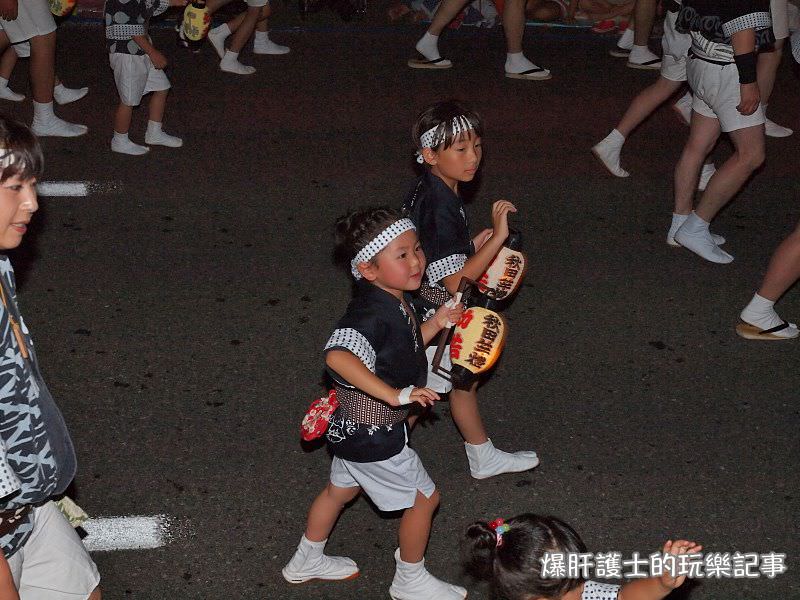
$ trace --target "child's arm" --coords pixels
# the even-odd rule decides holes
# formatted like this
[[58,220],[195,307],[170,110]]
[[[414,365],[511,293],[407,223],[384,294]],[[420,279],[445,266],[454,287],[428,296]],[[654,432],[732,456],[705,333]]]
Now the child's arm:
[[165,56],[155,48],[146,35],[134,35],[132,38],[150,58],[153,65],[156,69],[162,70],[167,66],[168,62]]
[[450,294],[455,294],[463,277],[477,281],[483,274],[502,246],[509,234],[508,223],[508,214],[518,211],[510,201],[501,200],[494,203],[492,208],[493,234],[483,244],[480,249],[476,249],[476,253],[469,257],[461,270],[444,278],[442,282]]
[[422,333],[424,344],[428,345],[430,342],[439,332],[450,324],[455,324],[460,321],[464,311],[464,305],[459,303],[452,307],[446,304],[438,308],[433,316],[423,323],[420,328]]
[[19,600],[19,596],[16,588],[6,559],[2,552],[0,552],[0,600]]
[[[329,350],[326,355],[326,365],[349,383],[371,396],[379,399],[394,407],[402,405],[399,397],[401,390],[388,385],[369,370],[359,358],[347,350]],[[411,392],[408,402],[417,402],[423,406],[432,405],[440,397],[432,389],[415,387]]]
[[[618,596],[618,600],[660,600],[682,585],[686,578],[685,575],[676,577],[666,572],[660,577],[654,577],[638,580],[625,585],[621,589]],[[674,542],[667,541],[663,548],[663,553],[676,555],[697,553],[703,550],[701,546],[692,541],[679,540]]]

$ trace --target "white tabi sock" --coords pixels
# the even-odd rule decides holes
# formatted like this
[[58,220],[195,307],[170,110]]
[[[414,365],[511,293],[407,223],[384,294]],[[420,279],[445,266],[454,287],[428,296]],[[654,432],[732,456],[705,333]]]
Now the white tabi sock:
[[415,47],[418,52],[424,56],[427,60],[432,61],[441,58],[438,49],[438,44],[439,36],[434,35],[427,31],[417,43]]
[[25,99],[24,95],[16,93],[8,87],[9,80],[0,77],[0,99],[11,100],[9,101],[19,102]]
[[617,43],[618,47],[623,49],[628,50],[632,49],[634,42],[634,34],[633,27],[630,27],[624,31],[620,37]]
[[83,125],[70,123],[59,118],[55,114],[53,110],[53,102],[43,103],[33,101],[34,111],[33,121],[31,126],[32,132],[38,136],[75,137],[85,134],[89,128]]
[[128,133],[119,133],[115,131],[111,143],[111,148],[113,152],[131,155],[143,155],[149,152],[149,148],[135,143],[130,140]]
[[[740,315],[741,320],[762,330],[767,330],[781,325],[784,321],[777,313],[774,309],[775,302],[763,297],[756,293],[750,302],[743,310]],[[774,333],[776,336],[789,338],[798,337],[799,332],[796,324],[790,323],[788,328]]]
[[148,124],[145,136],[145,143],[152,145],[161,145],[176,148],[183,146],[183,142],[181,138],[165,133],[162,128],[162,123],[150,120]]
[[629,173],[620,166],[620,153],[626,139],[618,130],[614,129],[602,140],[591,149],[593,153],[614,176],[621,177],[628,177]]
[[239,53],[226,50],[223,58],[220,63],[220,69],[225,72],[243,75],[251,75],[257,71],[254,67],[242,64],[238,60]]
[[79,100],[88,94],[88,87],[74,88],[76,89],[68,88],[61,83],[60,83],[54,87],[53,95],[55,102],[60,105],[64,105]]
[[709,224],[693,212],[676,231],[674,235],[675,241],[689,250],[709,261],[719,264],[726,264],[732,262],[735,258],[720,248],[715,242],[709,230]]

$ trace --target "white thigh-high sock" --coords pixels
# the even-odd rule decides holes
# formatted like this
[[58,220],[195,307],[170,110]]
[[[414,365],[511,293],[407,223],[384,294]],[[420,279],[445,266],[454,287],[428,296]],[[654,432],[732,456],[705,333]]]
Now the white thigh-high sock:
[[[756,293],[748,304],[740,314],[742,321],[755,326],[762,330],[767,330],[781,325],[784,321],[777,313],[774,309],[775,302],[763,297]],[[798,336],[798,329],[796,324],[790,323],[788,328],[773,334],[775,335],[789,338]]]
[[24,100],[25,96],[17,93],[12,90],[8,87],[9,82],[7,79],[0,77],[0,99],[10,100],[11,101],[18,102]]

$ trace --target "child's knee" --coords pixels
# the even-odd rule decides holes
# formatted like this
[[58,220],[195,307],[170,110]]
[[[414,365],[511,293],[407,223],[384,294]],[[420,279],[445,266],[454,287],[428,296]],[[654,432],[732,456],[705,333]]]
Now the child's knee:
[[429,497],[425,496],[421,491],[417,491],[417,498],[415,504],[416,507],[424,508],[432,512],[439,506],[441,500],[441,496],[437,488]]

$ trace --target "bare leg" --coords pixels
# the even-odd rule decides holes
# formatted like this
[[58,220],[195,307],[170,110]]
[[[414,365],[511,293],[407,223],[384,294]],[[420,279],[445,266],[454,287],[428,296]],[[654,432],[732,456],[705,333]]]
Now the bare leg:
[[450,394],[450,403],[451,415],[463,438],[468,444],[477,445],[485,443],[488,439],[478,406],[477,389],[477,382],[468,390],[460,390],[454,389]]
[[675,168],[674,214],[687,215],[692,211],[694,195],[696,190],[700,171],[705,159],[713,148],[720,134],[719,120],[701,115],[693,111],[690,129],[690,134],[681,156]]
[[271,14],[271,8],[269,3],[261,8],[261,12],[258,20],[256,26],[256,31],[263,32],[268,31],[268,19]]
[[129,130],[132,118],[132,112],[133,108],[122,103],[120,103],[115,114],[114,123],[114,131],[123,134],[127,134]]
[[87,600],[101,600],[102,595],[100,587],[99,586],[94,589],[90,595]]
[[784,40],[776,40],[774,51],[762,52],[758,52],[757,77],[759,90],[762,104],[768,104],[774,87],[777,71],[781,61],[783,52]]
[[239,53],[252,35],[261,12],[260,7],[248,7],[241,22],[236,31],[234,31],[231,37],[230,50],[235,53]]
[[15,50],[9,46],[2,54],[0,58],[0,77],[9,80],[18,59],[18,56]]
[[305,537],[312,542],[320,542],[327,539],[345,505],[356,498],[361,491],[361,487],[341,488],[329,483],[313,502],[309,511],[307,527],[305,533]]
[[627,138],[633,130],[647,118],[663,103],[667,100],[681,87],[682,83],[669,80],[660,76],[657,81],[640,92],[634,99],[616,128],[621,134]]
[[30,73],[33,101],[40,103],[49,103],[53,101],[54,73],[54,66],[56,42],[56,33],[52,32],[48,34],[33,37],[30,41],[31,46]]
[[800,277],[800,226],[798,226],[793,233],[780,244],[771,258],[768,269],[758,294],[763,297],[776,302]]
[[168,93],[168,90],[154,91],[149,103],[148,112],[148,116],[149,120],[162,124],[165,111],[165,106]]
[[656,0],[636,0],[634,11],[634,24],[635,22],[634,44],[640,46],[647,46],[649,38],[652,28],[656,10]]
[[[467,3],[467,0],[443,0],[437,9],[428,31],[431,35],[439,36],[445,27],[454,19]],[[508,32],[505,33],[508,37]]]
[[523,52],[522,44],[525,25],[525,0],[506,0],[503,16],[503,24],[507,47],[508,54],[514,54]]
[[408,563],[418,563],[423,559],[428,542],[433,516],[440,502],[440,496],[437,489],[430,498],[426,498],[421,492],[417,492],[414,506],[405,510],[399,528],[399,543],[401,560]]
[[[764,129],[763,124],[735,131],[729,133],[735,147],[735,152],[716,172],[709,182],[696,210],[697,215],[705,221],[710,222],[741,188],[750,176],[764,162]],[[696,113],[691,121],[694,129]]]

